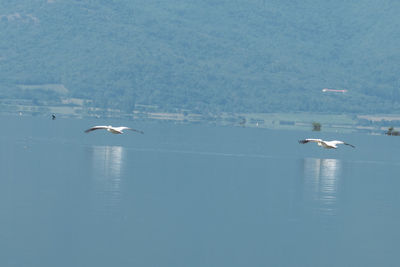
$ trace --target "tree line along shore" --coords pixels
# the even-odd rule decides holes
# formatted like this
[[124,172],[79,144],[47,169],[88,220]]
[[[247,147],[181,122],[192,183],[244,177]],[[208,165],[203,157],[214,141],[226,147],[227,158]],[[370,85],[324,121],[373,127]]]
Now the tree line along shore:
[[308,130],[330,132],[364,132],[374,134],[382,134],[391,127],[391,132],[396,132],[395,128],[400,126],[400,115],[390,114],[372,114],[368,115],[344,114],[334,114],[295,112],[289,113],[234,113],[230,112],[208,113],[198,113],[187,110],[179,109],[164,111],[155,106],[145,105],[137,105],[136,109],[130,112],[126,112],[115,109],[104,109],[84,106],[83,102],[71,101],[67,105],[53,106],[37,106],[21,103],[0,103],[0,112],[4,115],[33,116],[51,116],[51,114],[56,114],[58,118],[72,117],[81,118],[89,117],[113,119],[114,118],[123,118],[137,120],[171,121],[177,123],[209,123],[217,125],[228,125],[242,127],[253,127],[273,129],[302,130]]

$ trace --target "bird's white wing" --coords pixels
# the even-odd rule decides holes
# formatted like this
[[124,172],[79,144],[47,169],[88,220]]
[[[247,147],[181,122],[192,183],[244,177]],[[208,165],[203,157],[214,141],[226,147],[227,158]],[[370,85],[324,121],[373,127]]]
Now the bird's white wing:
[[102,129],[108,129],[108,126],[95,126],[90,128],[86,130],[85,129],[85,133],[87,133],[95,130]]
[[134,131],[142,134],[145,132],[138,130],[128,127],[122,126],[120,127],[116,127],[114,128],[120,131],[127,130],[129,130]]
[[327,142],[335,145],[340,144],[344,144],[344,142],[342,141],[336,140],[334,140]]
[[302,144],[305,144],[309,142],[318,142],[316,143],[320,142],[324,142],[323,141],[322,139],[315,139],[309,138],[307,139],[299,140],[298,142]]
[[342,144],[350,146],[354,148],[355,148],[355,146],[350,144],[343,141],[338,140],[335,140],[328,142],[331,143],[335,145],[340,144]]

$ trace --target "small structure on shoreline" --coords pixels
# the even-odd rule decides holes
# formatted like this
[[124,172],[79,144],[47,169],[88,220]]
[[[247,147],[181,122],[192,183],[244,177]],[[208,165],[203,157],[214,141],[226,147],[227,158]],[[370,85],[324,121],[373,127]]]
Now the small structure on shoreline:
[[321,124],[318,122],[314,122],[312,123],[313,129],[311,130],[316,131],[320,131],[321,129]]
[[400,136],[400,132],[398,131],[394,131],[394,128],[393,127],[389,127],[387,132],[384,133],[387,135]]

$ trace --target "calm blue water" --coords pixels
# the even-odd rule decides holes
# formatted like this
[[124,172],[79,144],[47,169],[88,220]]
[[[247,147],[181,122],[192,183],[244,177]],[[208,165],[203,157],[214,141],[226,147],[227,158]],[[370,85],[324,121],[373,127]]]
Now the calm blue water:
[[[0,137],[0,266],[199,266],[399,266],[400,218],[399,208],[400,200],[400,164],[398,157],[400,138],[359,134],[338,134],[192,125],[94,119],[90,120],[56,119],[33,117],[0,117],[2,128]],[[357,146],[356,150],[346,146],[336,150],[324,150],[313,144],[299,145],[297,140],[307,137],[342,139]],[[144,135],[130,132],[120,136],[100,131],[83,134],[89,126],[101,124],[126,125],[145,131]]]

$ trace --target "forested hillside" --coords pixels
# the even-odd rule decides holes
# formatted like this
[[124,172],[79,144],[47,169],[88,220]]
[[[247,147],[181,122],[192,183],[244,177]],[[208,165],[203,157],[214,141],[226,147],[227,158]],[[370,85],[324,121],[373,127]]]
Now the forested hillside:
[[[92,100],[90,106],[120,108],[126,111],[132,110],[136,104],[155,105],[164,110],[182,108],[202,113],[223,111],[240,112],[276,112],[297,111],[351,113],[400,112],[400,48],[400,2],[392,0],[328,1],[305,0],[123,0],[2,0],[0,6],[0,100],[9,98],[32,99],[38,103],[63,97],[71,97]],[[54,84],[69,91],[40,90],[40,85]],[[322,93],[322,88],[347,89],[346,94]]]

